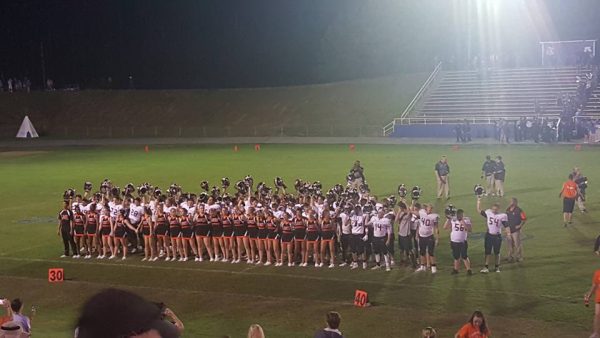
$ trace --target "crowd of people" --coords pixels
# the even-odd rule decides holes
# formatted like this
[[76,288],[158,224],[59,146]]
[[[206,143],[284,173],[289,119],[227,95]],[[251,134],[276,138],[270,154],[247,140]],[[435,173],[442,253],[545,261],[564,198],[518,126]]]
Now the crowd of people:
[[10,93],[23,91],[24,92],[31,92],[31,82],[28,77],[19,78],[17,77],[14,78],[10,77],[6,79],[4,77],[0,77],[0,93],[5,91]]

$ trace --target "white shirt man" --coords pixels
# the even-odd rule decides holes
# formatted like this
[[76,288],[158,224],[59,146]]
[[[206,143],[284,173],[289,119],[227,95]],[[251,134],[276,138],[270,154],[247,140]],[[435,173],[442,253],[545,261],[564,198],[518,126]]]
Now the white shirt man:
[[489,273],[489,260],[491,255],[494,254],[495,258],[495,271],[500,272],[499,264],[500,260],[500,250],[502,242],[501,232],[502,228],[508,226],[508,218],[506,214],[499,212],[499,206],[497,203],[492,205],[492,207],[483,211],[481,208],[481,199],[477,198],[477,210],[482,216],[486,218],[487,228],[488,229],[486,233],[484,242],[485,260],[485,268],[480,271],[482,273]]
[[371,269],[375,270],[380,268],[381,255],[383,255],[385,260],[386,271],[390,271],[390,259],[387,248],[391,240],[392,228],[392,222],[388,216],[387,218],[384,210],[380,209],[375,216],[372,216],[368,223],[369,226],[373,227],[373,246],[377,265]]
[[419,252],[421,260],[421,266],[416,270],[418,272],[427,270],[427,266],[431,266],[431,271],[434,275],[437,271],[435,259],[434,251],[438,241],[437,237],[439,234],[438,225],[439,215],[432,212],[432,205],[427,205],[424,209],[420,209],[419,212],[420,223],[418,228],[419,244]]

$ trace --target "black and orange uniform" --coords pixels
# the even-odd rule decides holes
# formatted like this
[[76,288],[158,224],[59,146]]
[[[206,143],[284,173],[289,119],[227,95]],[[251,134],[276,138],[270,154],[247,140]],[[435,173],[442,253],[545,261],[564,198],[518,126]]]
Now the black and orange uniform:
[[186,239],[191,239],[193,235],[193,228],[191,220],[191,216],[187,215],[189,216],[184,216],[180,218],[181,231],[182,237]]
[[260,219],[258,222],[257,226],[258,230],[258,238],[262,240],[268,239],[267,238],[268,234],[267,223],[266,219]]
[[214,237],[222,237],[223,235],[223,228],[222,223],[219,217],[215,216],[210,218],[211,236]]
[[241,215],[235,214],[233,216],[234,236],[237,237],[242,237],[246,236],[247,232],[246,222],[244,220]]
[[72,211],[64,209],[59,212],[58,218],[60,223],[60,232],[62,237],[64,248],[64,255],[69,257],[69,246],[70,246],[74,255],[77,254],[77,247],[71,234],[71,222],[73,218]]
[[143,236],[146,237],[150,237],[151,235],[151,228],[150,230],[151,221],[150,217],[146,215],[143,215],[140,222],[141,230]]
[[293,225],[286,219],[287,220],[282,220],[281,227],[281,234],[282,242],[285,243],[291,243],[294,238],[294,232]]
[[253,217],[248,217],[246,224],[247,224],[247,236],[250,238],[254,239],[258,238],[258,228],[257,223],[256,216],[251,216]]
[[309,242],[314,242],[318,241],[319,237],[319,230],[317,222],[318,221],[314,219],[310,219],[307,221],[306,236],[306,240]]
[[197,215],[197,218],[196,218],[194,227],[195,235],[199,237],[206,237],[210,236],[210,232],[211,230],[208,217],[206,214],[202,214],[204,215]]
[[323,241],[325,241],[330,242],[334,240],[335,236],[335,227],[331,219],[327,220],[323,220],[322,222],[321,229],[321,237]]
[[233,233],[233,224],[231,216],[226,216],[221,220],[223,231],[223,236],[226,237],[232,237]]
[[168,236],[169,234],[169,230],[167,221],[166,217],[163,213],[162,215],[158,215],[156,219],[155,229],[155,233],[157,237],[159,237],[163,238]]
[[121,218],[117,218],[115,222],[115,226],[114,237],[117,238],[125,238],[127,234],[126,229],[125,220]]
[[295,217],[292,221],[294,237],[295,242],[296,241],[304,241],[306,238],[307,232],[306,225],[303,217]]
[[110,236],[111,232],[110,216],[108,215],[101,215],[99,220],[100,226],[100,233],[103,237],[107,237]]
[[81,213],[77,212],[73,217],[73,221],[74,235],[79,238],[84,237],[85,233],[85,216]]
[[93,211],[89,211],[86,217],[87,219],[87,223],[85,231],[86,235],[90,237],[95,237],[98,231],[98,214]]
[[167,220],[168,218],[170,238],[176,238],[180,237],[181,233],[181,226],[179,218],[176,216],[172,216],[168,215]]
[[267,220],[267,238],[271,240],[275,240],[279,238],[279,229],[278,225],[273,217],[269,217]]

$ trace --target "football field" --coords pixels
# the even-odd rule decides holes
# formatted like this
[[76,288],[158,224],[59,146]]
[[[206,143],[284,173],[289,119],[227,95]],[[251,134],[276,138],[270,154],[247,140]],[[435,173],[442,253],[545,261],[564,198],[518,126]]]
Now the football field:
[[[463,146],[458,150],[440,145],[357,145],[354,152],[345,145],[263,145],[258,153],[252,145],[241,145],[238,153],[230,145],[214,146],[152,146],[147,154],[141,147],[65,148],[38,151],[0,152],[0,297],[25,299],[27,309],[34,304],[39,312],[33,323],[33,334],[38,337],[71,337],[79,307],[88,296],[106,287],[117,287],[131,290],[151,300],[165,302],[185,322],[185,337],[244,337],[249,324],[258,323],[263,326],[267,337],[309,337],[324,324],[324,314],[334,309],[342,315],[341,329],[345,337],[418,337],[422,328],[430,325],[437,328],[440,337],[451,337],[476,308],[484,312],[494,337],[587,337],[591,329],[593,310],[583,306],[582,297],[589,287],[594,270],[600,266],[600,258],[593,255],[593,243],[600,230],[600,174],[600,147],[584,146],[579,152],[566,145]],[[345,184],[345,176],[355,160],[361,160],[372,193],[382,198],[396,193],[398,184],[419,185],[424,192],[420,202],[432,202],[442,216],[447,201],[436,201],[434,166],[441,155],[448,155],[450,167],[451,203],[473,219],[474,228],[469,240],[469,249],[474,275],[450,275],[452,262],[448,234],[444,229],[437,251],[439,273],[415,273],[407,268],[396,266],[391,272],[335,268],[252,266],[245,264],[182,262],[142,262],[140,255],[133,255],[126,261],[60,259],[63,244],[57,233],[56,216],[61,207],[63,190],[73,187],[80,193],[85,180],[93,181],[95,191],[105,177],[122,187],[131,181],[136,186],[146,181],[165,189],[173,182],[181,185],[184,191],[199,192],[202,179],[218,186],[221,177],[228,177],[234,182],[248,174],[271,185],[275,176],[281,176],[292,191],[294,178],[321,181],[325,190],[337,183]],[[525,260],[521,263],[503,264],[501,273],[479,274],[483,261],[483,235],[486,231],[485,220],[476,213],[473,186],[480,182],[481,167],[486,154],[503,156],[507,171],[506,198],[487,198],[482,201],[484,208],[497,201],[504,210],[512,196],[517,197],[528,218],[524,231]],[[578,165],[589,179],[587,214],[576,213],[571,228],[562,226],[562,202],[557,196],[572,167]],[[352,305],[355,289],[367,290],[373,306],[361,309]],[[63,267],[68,280],[59,284],[48,284],[48,268]]]

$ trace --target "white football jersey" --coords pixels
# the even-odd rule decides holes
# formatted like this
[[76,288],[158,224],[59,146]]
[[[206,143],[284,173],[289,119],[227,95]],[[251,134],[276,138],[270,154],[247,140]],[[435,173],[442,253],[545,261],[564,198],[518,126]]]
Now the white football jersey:
[[434,228],[437,226],[439,217],[436,213],[427,214],[424,210],[422,214],[420,211],[420,217],[421,223],[418,229],[419,236],[423,237],[427,237],[432,236],[434,232]]
[[471,226],[470,218],[464,216],[461,222],[455,216],[451,220],[451,231],[450,238],[452,242],[461,243],[466,241],[468,234],[468,230]]
[[391,222],[389,218],[384,216],[385,217],[380,218],[377,216],[373,216],[369,222],[369,223],[373,228],[373,236],[379,238],[389,236],[387,235],[391,233],[391,226],[392,228]]
[[365,231],[364,224],[364,217],[365,216],[361,215],[352,214],[350,217],[351,229],[351,233],[354,235],[364,235]]
[[494,214],[491,209],[486,209],[485,213],[487,220],[488,233],[495,235],[501,234],[501,230],[504,225],[508,221],[507,216],[505,213]]
[[132,224],[136,224],[140,221],[144,211],[144,207],[142,206],[130,205],[129,219]]
[[110,209],[110,214],[111,218],[116,218],[118,214],[123,208],[124,207],[120,204],[117,204],[111,201],[111,202],[108,203],[108,205]]
[[341,230],[342,234],[351,234],[352,232],[352,226],[350,220],[350,216],[349,216],[344,212],[343,212],[339,214],[339,218],[341,219]]

